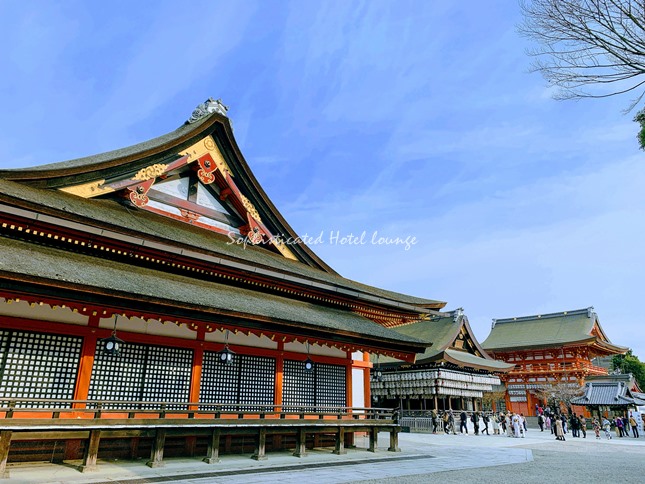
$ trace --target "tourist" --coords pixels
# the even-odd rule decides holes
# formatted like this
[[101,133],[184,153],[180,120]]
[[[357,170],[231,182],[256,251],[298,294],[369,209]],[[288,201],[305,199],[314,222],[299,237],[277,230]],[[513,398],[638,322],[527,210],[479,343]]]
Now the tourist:
[[603,417],[602,425],[605,432],[605,435],[608,440],[612,440],[611,431],[611,424],[609,420],[605,417],[604,419]]
[[484,426],[484,430],[482,430],[482,434],[483,436],[484,432],[488,435],[490,435],[489,432],[488,425],[490,421],[490,419],[488,415],[487,414],[483,414],[482,417],[483,424]]
[[491,418],[492,419],[492,423],[494,434],[495,435],[499,435],[499,419],[497,415],[497,414],[494,413]]
[[614,418],[615,421],[616,429],[617,436],[622,438],[624,435],[624,431],[622,418],[619,416]]
[[521,438],[524,438],[525,436],[526,430],[527,432],[526,420],[522,413],[520,413],[519,421],[520,425],[520,434]]
[[536,402],[535,407],[535,415],[536,417],[539,416],[539,406]]
[[466,432],[464,433],[468,434],[467,423],[467,419],[468,417],[466,412],[462,410],[460,414],[460,434]]
[[449,410],[449,427],[452,431],[453,435],[455,435],[457,434],[456,429],[454,416],[452,410]]
[[596,419],[595,416],[592,421],[592,426],[597,440],[600,439],[600,424],[597,417]]
[[538,424],[540,428],[540,431],[543,432],[544,430],[544,417],[541,413],[538,417]]
[[520,422],[519,415],[515,414],[514,413],[512,421],[513,429],[513,436],[516,438],[520,438]]
[[552,423],[551,425],[552,419],[551,421],[551,416],[545,413],[544,421],[545,423],[545,427],[546,429],[551,431],[551,433],[553,433],[551,429],[552,429]]
[[432,433],[435,434],[437,433],[438,419],[437,412],[433,408],[431,416],[432,426]]
[[471,421],[473,424],[474,429],[474,433],[475,435],[479,435],[479,421],[480,415],[479,417],[479,412],[474,412],[471,416]]
[[563,433],[566,434],[568,433],[567,420],[566,416],[563,414],[562,414],[560,419],[562,423],[563,429]]
[[564,436],[563,423],[564,419],[556,419],[555,425],[556,429],[556,440],[564,441],[566,440]]
[[502,433],[506,434],[507,432],[507,425],[506,420],[506,416],[502,411],[499,416],[500,425]]
[[629,437],[629,433],[630,427],[628,418],[626,414],[621,418],[623,425],[623,433],[625,437]]
[[450,420],[449,414],[446,412],[445,411],[442,418],[444,430],[445,433],[448,434],[450,433],[449,422],[449,418]]
[[507,437],[512,437],[513,435],[513,428],[512,419],[513,415],[511,413],[507,413],[506,418]]
[[579,418],[579,422],[580,430],[581,430],[583,434],[583,438],[586,438],[586,418],[581,414]]
[[578,419],[576,415],[575,414],[571,414],[569,419],[572,436],[572,437],[577,438],[579,437],[579,426],[580,424]]
[[637,422],[632,413],[630,411],[629,423],[631,427],[633,433],[633,437],[635,438],[639,438],[639,435]]

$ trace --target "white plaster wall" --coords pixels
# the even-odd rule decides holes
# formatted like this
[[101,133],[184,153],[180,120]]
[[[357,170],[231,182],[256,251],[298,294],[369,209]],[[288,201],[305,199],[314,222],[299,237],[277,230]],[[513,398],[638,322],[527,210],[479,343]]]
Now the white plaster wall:
[[[324,346],[315,345],[311,344],[313,345],[309,345],[309,354],[314,355],[326,356],[333,357],[342,358],[346,358],[346,352],[337,348]],[[307,348],[306,344],[302,343],[290,342],[292,343],[285,343],[284,348],[285,351],[288,351],[300,353],[307,353]]]
[[[228,343],[234,345],[249,346],[272,349],[277,349],[278,343],[265,336],[259,337],[253,334],[246,335],[240,332],[237,333],[229,332],[228,339]],[[205,337],[205,341],[211,342],[224,343],[226,342],[225,332],[219,331],[215,331],[211,333],[206,333]]]
[[[146,321],[139,318],[128,318],[121,316],[117,316],[117,326],[116,324],[117,333],[120,331],[127,331],[137,333],[172,337],[196,340],[197,333],[189,328],[185,325],[179,325],[169,322],[163,323],[157,320],[150,319]],[[114,317],[100,319],[99,323],[99,327],[109,329],[114,329]]]
[[363,369],[352,368],[352,407],[366,407],[365,397],[364,380],[363,376],[364,374]]
[[48,305],[44,304],[42,306],[37,304],[30,305],[27,301],[22,301],[9,303],[4,299],[0,297],[0,315],[10,316],[12,317],[64,323],[79,325],[88,325],[88,316],[73,312],[70,308],[60,308],[54,309]]

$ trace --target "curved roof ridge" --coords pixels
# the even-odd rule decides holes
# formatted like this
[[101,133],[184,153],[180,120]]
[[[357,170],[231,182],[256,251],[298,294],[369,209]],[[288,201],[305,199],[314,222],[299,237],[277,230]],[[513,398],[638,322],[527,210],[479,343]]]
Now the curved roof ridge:
[[228,121],[228,118],[217,113],[213,113],[191,124],[186,123],[174,130],[152,139],[121,148],[78,158],[29,167],[17,168],[0,170],[0,178],[11,180],[29,180],[36,176],[41,177],[47,172],[52,172],[51,176],[59,176],[54,172],[65,171],[72,171],[78,173],[83,173],[87,171],[92,171],[105,164],[116,165],[120,162],[127,161],[132,157],[144,153],[152,153],[161,151],[171,144],[175,144],[183,138],[189,138],[202,127],[210,125],[215,119]]
[[525,316],[507,318],[493,319],[493,326],[502,323],[508,323],[526,321],[541,319],[557,318],[565,316],[574,316],[587,314],[587,317],[592,318],[595,313],[594,306],[587,307],[589,308],[566,311],[552,313],[540,314]]

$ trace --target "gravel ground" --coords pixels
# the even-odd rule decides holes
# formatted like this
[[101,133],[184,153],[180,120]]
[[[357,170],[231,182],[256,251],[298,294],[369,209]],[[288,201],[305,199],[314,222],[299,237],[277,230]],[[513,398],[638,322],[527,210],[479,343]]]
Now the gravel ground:
[[[514,483],[583,483],[587,484],[604,483],[645,483],[645,448],[621,445],[592,448],[585,442],[566,440],[559,449],[548,443],[539,443],[523,446],[533,452],[533,462],[503,466],[468,469],[400,477],[396,478],[396,484],[412,484],[434,482],[441,482],[441,484],[494,483],[507,481]],[[379,484],[392,483],[391,478],[365,481],[356,481],[364,484]]]

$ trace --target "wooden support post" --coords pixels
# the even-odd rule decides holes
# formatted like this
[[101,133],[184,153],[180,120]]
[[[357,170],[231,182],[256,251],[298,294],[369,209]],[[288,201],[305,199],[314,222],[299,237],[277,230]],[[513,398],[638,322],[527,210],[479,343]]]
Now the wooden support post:
[[255,460],[261,461],[262,460],[267,460],[266,453],[266,428],[260,428],[257,436],[256,437],[256,443],[255,452],[252,457]]
[[297,429],[296,447],[295,452],[292,454],[297,457],[303,457],[307,456],[306,449],[306,434],[305,429]]
[[8,431],[0,431],[0,478],[9,478],[9,472],[6,468],[10,445],[11,441],[12,431]]
[[338,455],[346,454],[347,452],[345,449],[345,427],[340,427],[336,436],[335,445],[335,450],[331,453]]
[[220,442],[221,430],[217,428],[212,430],[211,438],[208,444],[207,456],[202,461],[208,464],[214,464],[220,462],[219,455],[219,448]]
[[88,442],[84,452],[83,463],[77,468],[81,472],[97,471],[97,459],[99,447],[100,440],[101,430],[91,430],[90,433]]
[[149,467],[154,468],[162,467],[164,466],[163,459],[164,446],[165,446],[166,428],[158,428],[156,431],[155,437],[151,451],[151,455],[150,460],[145,464]]
[[378,428],[376,427],[372,427],[369,432],[369,446],[368,451],[371,452],[377,452],[378,444]]
[[398,430],[391,430],[390,435],[390,445],[388,449],[388,451],[393,452],[401,452],[401,450],[398,445]]

